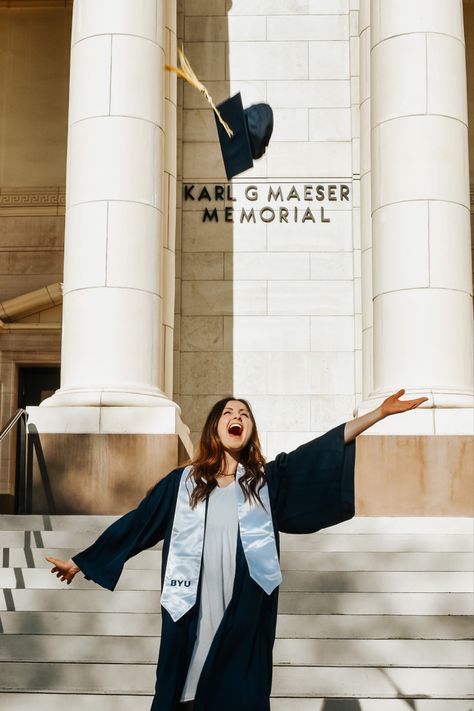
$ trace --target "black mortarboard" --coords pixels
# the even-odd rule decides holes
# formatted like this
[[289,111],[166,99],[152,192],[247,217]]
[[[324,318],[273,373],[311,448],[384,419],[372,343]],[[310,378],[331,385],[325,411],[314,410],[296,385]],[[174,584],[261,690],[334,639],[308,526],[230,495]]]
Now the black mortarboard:
[[253,166],[253,159],[258,159],[264,154],[273,130],[273,112],[270,106],[264,103],[255,104],[244,110],[240,92],[217,106],[222,118],[229,126],[233,133],[232,138],[228,135],[217,115],[215,115],[219,139],[227,177],[229,179]]
[[177,47],[177,52],[180,64],[179,68],[166,64],[164,69],[174,72],[196,89],[204,96],[214,111],[217,125],[219,139],[227,177],[229,179],[253,166],[253,159],[258,159],[264,154],[273,130],[273,112],[270,106],[264,103],[254,104],[244,110],[240,93],[228,99],[216,107],[207,89],[197,77],[182,50]]

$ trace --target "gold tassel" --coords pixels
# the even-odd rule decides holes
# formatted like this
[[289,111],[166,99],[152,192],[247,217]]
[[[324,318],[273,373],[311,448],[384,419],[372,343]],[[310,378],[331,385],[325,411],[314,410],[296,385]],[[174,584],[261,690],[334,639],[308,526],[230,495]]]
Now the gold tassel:
[[177,52],[181,67],[180,68],[169,65],[165,65],[165,70],[175,72],[180,77],[186,81],[200,92],[207,100],[216,114],[220,122],[230,139],[234,135],[232,130],[222,117],[219,111],[215,105],[207,89],[197,77],[194,72],[188,60],[181,49],[177,48]]

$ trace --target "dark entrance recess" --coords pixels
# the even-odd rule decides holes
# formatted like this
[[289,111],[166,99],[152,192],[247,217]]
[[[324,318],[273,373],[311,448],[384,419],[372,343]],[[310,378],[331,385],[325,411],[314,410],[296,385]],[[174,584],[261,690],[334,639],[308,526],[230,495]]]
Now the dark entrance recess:
[[60,367],[19,367],[19,373],[18,396],[18,408],[25,408],[28,406],[37,406],[44,400],[55,392],[60,386]]
[[[48,367],[20,367],[18,373],[18,408],[25,408],[29,406],[37,406],[56,391],[60,386],[60,366],[50,366]],[[16,475],[15,498],[15,513],[30,513],[32,503],[32,456],[36,456],[40,467],[47,478],[42,455],[38,434],[30,430],[28,441],[27,466],[26,472],[21,472],[22,450],[23,446],[21,428],[18,427],[16,449]],[[47,480],[42,477],[46,496],[48,500],[49,486]]]

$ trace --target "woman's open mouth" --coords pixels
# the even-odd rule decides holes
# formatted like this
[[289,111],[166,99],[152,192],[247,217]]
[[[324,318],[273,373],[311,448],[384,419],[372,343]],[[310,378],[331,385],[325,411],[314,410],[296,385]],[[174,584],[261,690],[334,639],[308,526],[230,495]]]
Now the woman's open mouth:
[[228,429],[229,434],[233,436],[239,436],[242,434],[243,428],[241,424],[239,423],[232,423]]

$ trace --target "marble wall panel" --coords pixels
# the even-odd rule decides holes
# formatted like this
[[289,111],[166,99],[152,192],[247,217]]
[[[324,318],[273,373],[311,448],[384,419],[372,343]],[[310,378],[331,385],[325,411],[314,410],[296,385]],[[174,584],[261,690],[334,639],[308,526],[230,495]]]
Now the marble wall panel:
[[229,281],[194,281],[182,281],[182,315],[251,315],[266,314],[267,309],[266,296],[266,283],[259,281],[246,281],[233,283]]
[[186,55],[194,71],[201,81],[206,83],[210,80],[222,80],[226,78],[226,46],[225,42],[217,42],[191,42],[186,45]]
[[224,349],[224,321],[222,316],[182,316],[181,321],[180,348],[182,352],[191,351],[219,351]]
[[229,15],[240,14],[269,15],[300,15],[323,14],[340,14],[348,12],[348,0],[257,0],[236,0],[231,3],[227,0],[227,10]]
[[306,108],[273,108],[274,120],[274,127],[272,135],[272,143],[276,141],[305,141],[309,140],[308,111]]
[[318,174],[323,177],[334,178],[351,175],[351,146],[350,141],[321,141],[319,142],[277,142],[273,144],[268,152],[268,171],[270,175],[287,175],[289,164],[295,177],[313,179],[314,175],[314,166],[318,165]]
[[312,351],[352,351],[354,347],[354,325],[352,316],[313,316],[310,318],[311,348]]
[[[308,42],[284,41],[274,42],[266,41],[264,42],[247,42],[229,43],[228,50],[228,75],[236,79],[295,80],[307,78],[308,66]],[[310,78],[322,78],[316,76]],[[214,76],[212,78],[223,78]]]
[[205,42],[228,41],[232,42],[247,41],[256,41],[265,40],[267,36],[266,18],[263,16],[258,17],[241,15],[228,17],[218,16],[211,16],[189,17],[185,18],[185,42]]
[[267,432],[284,430],[289,431],[299,431],[309,429],[310,415],[310,396],[290,396],[282,397],[278,395],[257,395],[252,393],[248,395],[256,419],[257,425],[261,430]]
[[351,139],[351,113],[350,109],[338,108],[337,109],[329,108],[320,109],[313,108],[309,110],[309,137],[311,141],[345,141]]
[[206,395],[182,395],[180,398],[180,404],[182,411],[183,420],[191,430],[191,432],[200,433],[204,424],[205,419],[213,405],[221,398],[231,393],[226,392],[214,393]]
[[315,80],[328,79],[350,79],[350,60],[349,43],[345,41],[332,42],[328,41],[321,41],[317,42],[309,42],[309,79]]
[[276,41],[299,40],[313,41],[318,40],[343,40],[347,37],[349,30],[348,21],[348,15],[344,14],[325,14],[309,16],[292,16],[289,12],[287,16],[269,16],[267,19],[267,39]]
[[185,0],[184,5],[184,17],[198,15],[196,16],[209,15],[209,16],[216,15],[226,15],[226,0],[205,0],[205,5],[202,0]]
[[44,274],[46,279],[48,279],[48,275],[61,273],[63,266],[63,255],[62,251],[35,251],[33,252],[9,251],[0,251],[0,275],[5,274],[16,275],[20,276],[30,274]]
[[353,255],[348,252],[346,253],[312,253],[310,256],[310,275],[312,280],[328,280],[326,279],[345,280],[352,279],[353,273]]
[[0,186],[19,187],[64,185],[66,169],[66,148],[71,13],[71,7],[14,8],[4,7],[0,9],[0,65],[2,69],[0,88],[2,111],[2,131],[0,137]]
[[283,81],[267,81],[267,95],[268,101],[273,108],[285,107],[292,108],[337,108],[350,106],[350,82],[346,80],[315,80]]
[[224,254],[219,252],[185,252],[182,256],[182,265],[181,278],[184,280],[218,280],[224,278]]
[[[206,81],[206,86],[215,103],[217,104],[223,101],[231,95],[241,92],[244,106],[261,101],[265,101],[267,92],[267,81],[255,79],[239,80],[232,77],[227,80],[212,80]],[[183,105],[185,109],[199,109],[208,108],[209,105],[206,99],[190,85],[187,84],[183,87],[184,91],[184,100]]]
[[23,216],[2,216],[1,220],[0,239],[0,249],[4,247],[27,248],[57,248],[63,246],[64,238],[64,216],[37,216],[33,217]]
[[285,224],[273,222],[267,226],[268,240],[268,249],[274,252],[278,251],[287,252],[339,252],[352,250],[352,241],[351,228],[352,218],[350,210],[338,211],[325,210],[325,216],[330,219],[329,223],[304,224],[304,230],[301,225]]
[[224,338],[225,348],[243,351],[304,351],[310,349],[310,323],[308,318],[303,316],[233,316],[224,319]]
[[295,432],[280,431],[282,432],[269,432],[267,435],[267,441],[266,454],[268,461],[272,461],[279,453],[284,452],[289,453],[301,445],[313,439],[324,432],[309,431]]
[[242,280],[251,280],[262,279],[271,281],[291,278],[308,279],[310,268],[309,254],[289,253],[253,252],[247,253],[241,252],[233,254],[226,254],[225,275],[227,279]]
[[233,381],[232,352],[183,352],[181,356],[180,369],[180,391],[190,395],[204,395],[211,393],[231,392]]
[[321,315],[347,315],[353,313],[353,286],[352,281],[339,281],[283,281],[276,283],[268,283],[268,314],[273,315],[298,315],[305,314],[310,316]]
[[269,353],[263,352],[248,352],[236,351],[233,355],[233,391],[236,393],[251,393],[257,395],[262,395],[268,393],[267,374],[267,365]]
[[202,222],[202,206],[199,211],[183,211],[182,215],[183,225],[183,232],[182,237],[184,253],[209,252],[215,251],[219,252],[262,251],[266,249],[267,241],[267,226],[263,223],[250,224],[245,222],[232,225],[224,222],[224,211],[218,211],[219,222]]
[[352,419],[355,405],[355,397],[352,395],[337,395],[319,395],[311,397],[310,402],[311,415],[310,422],[311,429],[324,432],[341,423]]
[[275,394],[287,395],[324,394],[352,394],[354,390],[353,355],[351,351],[341,352],[336,351],[326,352],[321,351],[308,353],[268,353],[267,384],[268,392]]
[[206,107],[198,109],[190,109],[186,108],[183,112],[183,132],[186,137],[186,142],[210,142],[215,141],[217,135],[216,130],[216,125],[213,112]]

